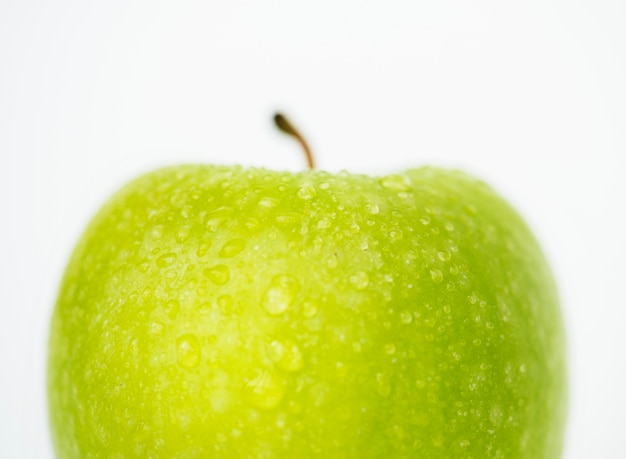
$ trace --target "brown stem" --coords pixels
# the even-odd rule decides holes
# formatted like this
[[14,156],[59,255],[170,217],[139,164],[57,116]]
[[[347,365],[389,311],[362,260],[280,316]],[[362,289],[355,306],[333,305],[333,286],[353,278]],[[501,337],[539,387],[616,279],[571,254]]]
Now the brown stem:
[[302,135],[284,115],[280,113],[276,113],[274,116],[274,121],[276,126],[283,132],[294,137],[300,144],[305,152],[307,163],[309,169],[315,169],[315,165],[314,160],[312,153],[308,144]]

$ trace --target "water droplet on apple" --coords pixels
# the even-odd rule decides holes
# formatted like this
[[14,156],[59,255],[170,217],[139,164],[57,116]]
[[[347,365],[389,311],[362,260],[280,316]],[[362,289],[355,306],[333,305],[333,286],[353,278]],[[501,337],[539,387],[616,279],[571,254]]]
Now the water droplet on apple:
[[400,313],[400,318],[402,323],[405,324],[409,324],[412,322],[413,318],[412,314],[408,311],[404,311]]
[[326,229],[331,227],[332,226],[332,222],[329,219],[325,218],[321,218],[318,220],[317,227],[317,228],[322,229]]
[[379,214],[380,210],[378,204],[372,202],[368,202],[365,206],[367,212],[373,215]]
[[170,300],[165,304],[164,311],[166,314],[170,319],[175,320],[177,317],[180,310],[180,305],[178,301],[179,300],[172,299],[174,300]]
[[299,288],[297,280],[291,276],[287,275],[277,275],[272,280],[267,290],[261,299],[261,306],[269,313],[273,315],[277,315],[286,311],[293,301]]
[[386,345],[385,343],[384,350],[385,354],[389,355],[393,355],[396,351],[396,347],[394,343],[387,343]]
[[218,297],[217,301],[218,307],[222,315],[229,315],[232,313],[233,305],[233,301],[231,296],[229,295],[223,295],[219,297]]
[[317,195],[316,191],[314,187],[310,185],[304,185],[298,190],[297,195],[300,199],[307,200],[311,199]]
[[422,224],[425,225],[429,225],[431,221],[431,217],[427,215],[424,215],[419,219]]
[[224,285],[229,281],[230,277],[230,272],[228,268],[224,265],[217,265],[210,268],[206,268],[202,273],[209,278],[212,282],[218,285]]
[[185,368],[191,368],[197,365],[201,356],[201,347],[198,338],[192,334],[186,334],[179,337],[176,342],[177,363]]
[[412,190],[412,186],[410,180],[406,176],[398,174],[394,174],[382,178],[381,183],[384,187],[392,190],[399,191],[407,192]]
[[430,271],[432,281],[435,283],[439,283],[442,282],[444,276],[443,275],[442,271],[438,269],[436,269]]
[[219,252],[219,256],[223,258],[231,258],[237,255],[243,251],[246,246],[246,241],[242,239],[233,239],[233,240],[226,242]]
[[393,242],[400,241],[403,237],[403,233],[401,229],[397,228],[392,228],[389,233],[389,239]]
[[440,261],[446,262],[450,260],[451,258],[451,253],[448,251],[444,251],[440,251],[437,255]]
[[269,209],[276,207],[278,204],[278,200],[274,198],[268,197],[264,197],[259,200],[259,206],[264,208]]
[[349,277],[349,282],[354,288],[358,290],[362,290],[369,286],[369,278],[367,274],[363,271],[358,271]]
[[156,261],[157,266],[160,268],[165,268],[171,266],[176,260],[176,254],[172,252],[168,252],[159,256]]
[[308,302],[303,303],[302,309],[303,313],[303,315],[307,318],[311,318],[313,317],[317,314],[318,310],[317,306],[314,303],[306,301]]
[[164,333],[165,327],[161,322],[153,322],[149,324],[148,330],[149,334],[154,335],[161,335]]
[[268,344],[268,352],[272,360],[282,369],[289,372],[294,372],[303,368],[303,357],[300,348],[293,342],[289,340],[280,341],[275,339]]
[[211,241],[207,239],[201,241],[195,254],[199,257],[204,257],[208,252],[211,246]]
[[254,377],[247,381],[244,387],[246,400],[255,407],[261,409],[272,409],[279,405],[285,393],[285,382],[275,373],[267,369],[258,369]]

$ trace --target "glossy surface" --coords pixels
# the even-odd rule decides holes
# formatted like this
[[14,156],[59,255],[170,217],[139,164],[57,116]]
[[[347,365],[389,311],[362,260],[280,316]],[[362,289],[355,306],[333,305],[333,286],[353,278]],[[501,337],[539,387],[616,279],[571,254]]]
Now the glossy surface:
[[257,458],[296,457],[361,458],[365,457],[554,458],[560,455],[566,401],[564,341],[557,296],[549,270],[535,241],[521,218],[486,185],[462,173],[424,168],[381,178],[319,172],[294,174],[224,167],[182,166],[153,172],[124,187],[96,216],[79,243],[68,266],[52,322],[49,367],[49,401],[54,442],[58,458]]

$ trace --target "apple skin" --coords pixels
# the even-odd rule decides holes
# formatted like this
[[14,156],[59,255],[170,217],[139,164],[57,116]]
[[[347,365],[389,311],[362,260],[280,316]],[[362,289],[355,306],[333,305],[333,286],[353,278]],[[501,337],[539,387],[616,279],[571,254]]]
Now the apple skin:
[[296,174],[244,168],[190,165],[167,168],[142,176],[119,191],[92,220],[70,259],[53,316],[49,348],[48,391],[53,444],[58,458],[508,458],[557,458],[561,454],[566,408],[566,376],[564,334],[554,279],[534,237],[518,214],[487,185],[461,172],[424,168],[384,177],[310,171]]

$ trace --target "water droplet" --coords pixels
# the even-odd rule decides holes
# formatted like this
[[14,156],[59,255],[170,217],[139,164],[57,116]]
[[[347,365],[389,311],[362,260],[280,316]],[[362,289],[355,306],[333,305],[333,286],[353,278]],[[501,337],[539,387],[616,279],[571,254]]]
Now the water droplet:
[[425,225],[429,225],[431,221],[431,217],[427,215],[424,215],[419,219],[422,224]]
[[298,190],[297,195],[300,199],[307,200],[311,199],[317,195],[316,191],[314,187],[310,185],[304,185]]
[[358,290],[362,290],[366,288],[369,284],[369,278],[367,274],[363,271],[359,271],[349,277],[349,282],[354,288]]
[[201,241],[196,252],[197,257],[202,257],[206,255],[211,246],[211,241],[209,240],[205,240]]
[[393,355],[396,351],[396,347],[394,343],[387,343],[386,345],[385,343],[384,350],[385,354],[389,355]]
[[230,273],[228,268],[224,265],[217,265],[210,268],[203,269],[203,274],[209,278],[212,282],[218,285],[223,285],[227,283],[230,278]]
[[525,364],[521,364],[519,367],[520,374],[521,373],[526,373],[527,368]]
[[219,253],[219,256],[223,258],[231,258],[239,254],[245,249],[246,245],[246,241],[242,239],[234,239],[224,244]]
[[412,187],[410,180],[406,176],[398,174],[394,174],[382,178],[381,183],[384,187],[392,190],[399,191],[405,191],[403,192],[411,191]]
[[153,322],[149,324],[148,333],[154,335],[161,335],[164,333],[165,327],[161,322]]
[[392,228],[389,233],[389,237],[392,242],[395,242],[402,239],[403,237],[403,233],[401,229],[397,228]]
[[405,324],[409,324],[412,322],[413,318],[412,314],[408,311],[404,311],[400,313],[400,318],[402,323]]
[[215,231],[219,228],[220,224],[224,221],[234,213],[234,209],[226,206],[222,206],[212,211],[207,214],[207,218],[206,225],[209,230]]
[[314,303],[310,302],[305,302],[303,305],[303,315],[307,318],[311,318],[315,316],[317,314],[318,310],[317,306]]
[[263,197],[265,198],[261,198],[258,204],[262,207],[268,209],[276,207],[278,204],[278,200],[274,198],[268,197]]
[[178,301],[179,300],[170,300],[165,304],[164,311],[169,318],[173,320],[176,319],[180,310],[180,305]]
[[233,305],[233,300],[231,296],[229,295],[223,295],[219,297],[218,297],[217,301],[218,307],[222,315],[229,315],[232,313]]
[[285,225],[294,224],[298,223],[301,219],[301,214],[294,212],[288,212],[276,216],[276,221],[277,223]]
[[451,258],[451,253],[448,251],[439,251],[437,257],[438,255],[439,260],[445,262],[449,261]]
[[293,342],[289,340],[279,341],[281,340],[272,340],[268,345],[268,352],[272,360],[280,367],[284,370],[290,372],[294,372],[303,368],[303,357],[300,348]]
[[286,311],[293,301],[299,288],[297,280],[291,276],[287,275],[277,275],[272,280],[267,290],[261,300],[261,306],[269,313],[273,315],[277,315]]
[[159,268],[163,268],[171,266],[176,260],[176,254],[171,252],[170,252],[163,254],[157,258],[156,263]]
[[319,221],[318,219],[317,228],[322,229],[330,228],[332,225],[331,221],[329,219],[325,218],[321,218]]
[[266,369],[260,369],[256,371],[256,375],[245,384],[245,395],[248,402],[259,409],[272,409],[279,405],[285,393],[285,382],[275,373]]
[[444,226],[445,230],[449,232],[453,232],[454,230],[454,225],[450,222],[446,222]]
[[180,365],[185,368],[191,368],[197,365],[201,356],[201,347],[198,338],[192,334],[186,334],[179,337],[176,342],[177,360]]
[[373,215],[379,214],[380,210],[378,204],[371,202],[369,202],[365,204],[366,211],[369,213]]
[[430,271],[431,278],[434,283],[438,283],[442,282],[443,278],[443,274],[441,270],[437,269]]

